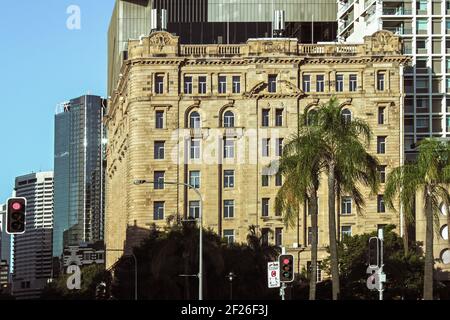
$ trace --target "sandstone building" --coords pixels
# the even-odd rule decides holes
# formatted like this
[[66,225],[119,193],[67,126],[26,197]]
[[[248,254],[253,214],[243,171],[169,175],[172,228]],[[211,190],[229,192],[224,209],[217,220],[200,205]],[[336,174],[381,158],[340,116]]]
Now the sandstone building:
[[[117,89],[112,95],[106,120],[109,142],[107,150],[105,240],[108,249],[122,249],[137,244],[153,224],[163,227],[175,219],[199,216],[200,201],[195,192],[180,185],[148,184],[134,186],[133,181],[140,179],[192,184],[198,186],[203,198],[203,223],[231,241],[245,242],[249,225],[255,225],[268,242],[285,246],[288,251],[300,252],[300,267],[307,264],[309,252],[309,216],[303,208],[295,228],[286,228],[279,213],[274,211],[274,200],[282,179],[270,164],[280,156],[283,145],[297,129],[299,116],[336,96],[341,103],[343,116],[363,118],[371,125],[374,135],[369,149],[381,161],[380,176],[384,175],[403,162],[403,66],[409,61],[401,53],[401,41],[390,32],[380,31],[365,38],[364,44],[299,44],[298,40],[289,38],[250,39],[243,45],[181,45],[179,38],[166,32],[155,32],[139,40],[130,40],[128,59],[123,64]],[[383,185],[378,195],[367,195],[367,204],[363,214],[358,215],[350,197],[342,196],[339,217],[339,234],[353,234],[372,231],[391,223],[401,226],[399,214],[388,210],[383,204]],[[328,246],[327,191],[324,186],[319,193],[319,248]],[[109,268],[121,255],[116,252],[108,252],[106,264]],[[324,257],[325,251],[320,249],[319,260]]]

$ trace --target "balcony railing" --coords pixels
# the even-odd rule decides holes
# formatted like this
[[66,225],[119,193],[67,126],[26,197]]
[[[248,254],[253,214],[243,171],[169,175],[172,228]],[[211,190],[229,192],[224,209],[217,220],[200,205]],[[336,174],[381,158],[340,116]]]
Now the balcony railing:
[[412,10],[410,9],[406,9],[402,7],[397,7],[395,8],[383,8],[383,14],[386,15],[412,15]]
[[383,29],[391,32],[397,35],[413,34],[412,33],[412,28],[404,28],[403,26],[400,26],[396,27],[383,27]]
[[182,45],[180,50],[181,56],[197,56],[195,57],[202,56],[238,56],[242,54],[241,49],[243,45],[217,45],[213,46],[199,45]]

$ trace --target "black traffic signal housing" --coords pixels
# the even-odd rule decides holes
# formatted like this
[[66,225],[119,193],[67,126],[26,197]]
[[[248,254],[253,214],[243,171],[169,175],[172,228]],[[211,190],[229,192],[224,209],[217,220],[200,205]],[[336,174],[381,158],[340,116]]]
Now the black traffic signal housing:
[[284,254],[279,256],[280,274],[280,282],[285,283],[289,283],[294,281],[294,256],[289,254]]
[[25,226],[26,208],[27,202],[25,198],[10,198],[7,202],[7,206],[6,223],[7,227],[6,230],[8,234],[21,234],[25,232]]
[[368,261],[369,266],[375,267],[376,266],[380,267],[381,265],[381,255],[380,253],[381,243],[378,237],[371,237],[369,240]]

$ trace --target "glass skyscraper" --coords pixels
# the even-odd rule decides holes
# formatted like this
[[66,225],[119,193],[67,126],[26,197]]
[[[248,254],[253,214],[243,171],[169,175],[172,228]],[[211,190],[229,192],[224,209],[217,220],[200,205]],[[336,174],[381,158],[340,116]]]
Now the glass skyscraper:
[[55,156],[54,160],[55,180],[55,199],[53,245],[53,256],[60,257],[63,252],[64,246],[75,245],[87,242],[95,242],[103,240],[104,212],[104,162],[104,133],[102,120],[106,103],[101,97],[88,95],[73,100],[64,104],[55,116]]

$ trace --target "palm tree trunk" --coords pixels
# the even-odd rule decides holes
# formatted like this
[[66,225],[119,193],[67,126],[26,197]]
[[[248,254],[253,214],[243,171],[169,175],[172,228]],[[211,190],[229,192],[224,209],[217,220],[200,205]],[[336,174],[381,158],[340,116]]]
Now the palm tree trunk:
[[336,199],[335,194],[335,164],[331,163],[329,166],[328,179],[328,198],[329,220],[330,259],[331,265],[332,287],[332,296],[333,300],[337,300],[339,297],[340,286],[339,281],[338,256],[337,248],[336,231],[335,208],[335,203]]
[[434,237],[433,230],[433,215],[431,201],[427,188],[425,191],[425,207],[426,223],[425,258],[424,283],[424,300],[433,300],[433,271],[434,267],[433,244]]
[[317,200],[317,190],[313,190],[309,203],[309,209],[311,213],[312,240],[311,247],[311,266],[310,277],[309,296],[309,300],[316,300],[316,293],[317,271],[317,261],[318,239],[318,216],[317,207],[318,209]]
[[407,256],[409,251],[409,232],[408,227],[409,229],[409,224],[406,217],[407,215],[404,211],[403,214],[403,239],[404,251],[404,255]]

